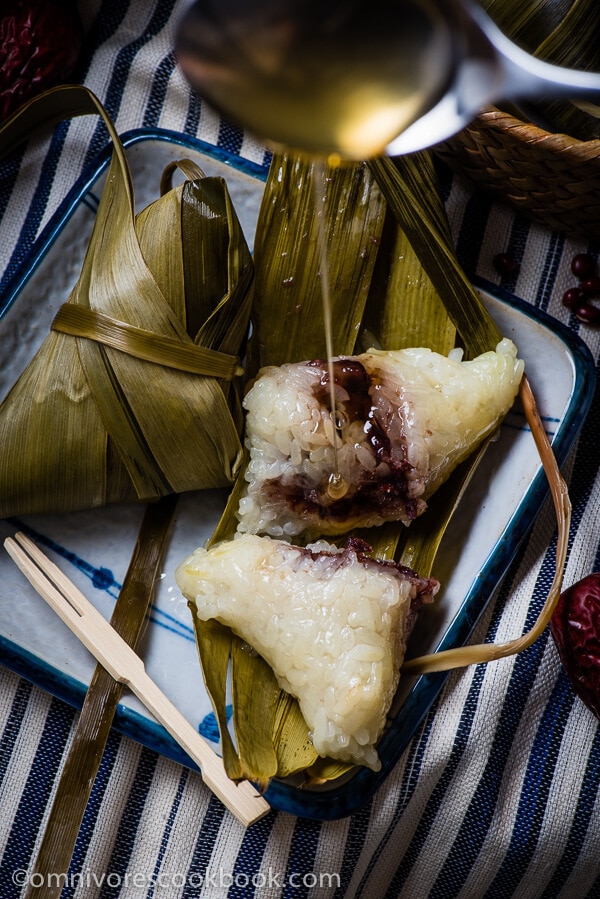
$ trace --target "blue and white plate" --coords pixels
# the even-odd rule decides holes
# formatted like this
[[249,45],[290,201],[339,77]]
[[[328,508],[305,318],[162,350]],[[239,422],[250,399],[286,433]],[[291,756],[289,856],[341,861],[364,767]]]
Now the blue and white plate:
[[[503,424],[498,440],[490,446],[444,537],[433,572],[443,584],[432,615],[423,616],[412,641],[413,655],[466,643],[475,624],[533,522],[548,491],[539,458],[523,414],[516,406]],[[2,399],[47,334],[53,316],[76,282],[91,231],[108,157],[106,153],[74,188],[34,249],[32,256],[0,300],[0,395]],[[141,649],[148,673],[182,712],[211,741],[219,738],[201,674],[188,607],[175,584],[173,573],[180,561],[210,536],[224,506],[225,492],[208,491],[180,498],[175,526]],[[594,364],[584,343],[560,323],[488,285],[476,285],[502,332],[517,344],[558,459],[562,462],[573,444],[590,405],[594,381]],[[81,706],[95,663],[91,656],[28,584],[3,550],[0,554],[0,658],[5,665],[76,707]],[[60,516],[37,516],[0,522],[1,539],[21,529],[31,534],[100,610],[109,618],[129,562],[144,508],[131,505]],[[285,782],[273,782],[266,796],[274,807],[299,815],[323,819],[339,818],[356,810],[370,798],[398,759],[444,683],[446,674],[424,676],[404,687],[395,704],[392,723],[380,742],[381,772],[359,769],[339,783],[307,790]],[[144,130],[124,137],[140,209],[156,198],[161,173],[167,162],[185,155],[196,160],[206,173],[225,176],[251,247],[266,170],[182,135]],[[114,722],[119,731],[181,763],[191,764],[181,749],[133,696],[126,695]]]

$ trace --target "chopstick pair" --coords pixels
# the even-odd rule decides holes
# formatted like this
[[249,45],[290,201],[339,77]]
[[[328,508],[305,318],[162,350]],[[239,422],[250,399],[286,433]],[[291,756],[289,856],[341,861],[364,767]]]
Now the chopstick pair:
[[142,660],[113,629],[110,624],[65,575],[29,538],[19,532],[12,538],[7,538],[4,544],[8,553],[35,589],[115,680],[128,686],[200,768],[204,782],[242,824],[248,826],[264,816],[270,809],[268,803],[248,780],[236,785],[227,775],[221,759],[151,679],[146,672]]

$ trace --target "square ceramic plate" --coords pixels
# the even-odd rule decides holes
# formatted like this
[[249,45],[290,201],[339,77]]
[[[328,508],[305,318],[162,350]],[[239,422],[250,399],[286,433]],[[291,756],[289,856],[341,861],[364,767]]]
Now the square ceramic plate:
[[[422,620],[411,641],[413,655],[466,643],[477,620],[535,518],[547,489],[540,462],[522,412],[516,406],[503,424],[498,440],[490,446],[442,542],[434,574],[444,583],[433,614]],[[0,397],[4,396],[48,332],[50,322],[77,279],[92,226],[109,154],[105,153],[76,185],[0,302]],[[224,506],[225,492],[208,491],[180,498],[175,526],[141,650],[149,674],[189,720],[219,749],[217,729],[200,671],[189,611],[172,577],[178,563],[210,536]],[[576,335],[531,307],[488,286],[478,285],[484,301],[504,334],[517,343],[559,461],[564,460],[584,420],[592,397],[594,370],[590,353]],[[95,664],[91,656],[30,587],[4,551],[0,552],[0,659],[8,667],[75,706],[80,707]],[[1,539],[21,528],[33,536],[107,618],[110,614],[130,559],[143,511],[142,506],[121,506],[62,516],[38,516],[0,522]],[[299,815],[323,819],[339,818],[356,810],[370,798],[398,759],[441,688],[447,674],[424,676],[405,686],[396,703],[391,724],[379,743],[382,771],[356,769],[351,776],[327,786],[304,791],[287,782],[273,782],[266,796],[274,807]],[[182,135],[146,130],[124,136],[139,208],[156,198],[161,171],[170,160],[186,155],[196,160],[207,173],[225,176],[251,247],[266,170]],[[127,695],[119,709],[114,724],[123,733],[177,761],[190,765],[189,759],[133,696]]]

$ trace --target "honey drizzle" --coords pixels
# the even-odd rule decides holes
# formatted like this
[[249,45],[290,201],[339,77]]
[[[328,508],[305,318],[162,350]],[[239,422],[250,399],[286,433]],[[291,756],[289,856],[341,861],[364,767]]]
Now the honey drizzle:
[[333,342],[330,285],[326,225],[326,190],[325,163],[321,161],[314,161],[312,180],[315,203],[316,222],[321,281],[321,290],[329,385],[330,414],[333,425],[333,470],[329,476],[326,491],[328,498],[334,501],[343,498],[348,490],[348,485],[340,473],[337,444],[338,422],[336,404],[333,357]]

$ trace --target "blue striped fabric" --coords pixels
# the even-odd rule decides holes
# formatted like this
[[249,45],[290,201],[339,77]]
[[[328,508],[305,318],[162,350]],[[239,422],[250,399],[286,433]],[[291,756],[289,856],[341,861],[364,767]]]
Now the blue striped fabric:
[[225,816],[224,808],[216,799],[211,798],[204,818],[197,830],[197,837],[193,853],[186,867],[186,881],[182,894],[182,899],[193,899],[198,893],[198,888],[211,873],[212,858],[214,846]]
[[166,851],[169,844],[172,832],[173,826],[178,814],[182,800],[185,794],[185,790],[189,774],[189,770],[183,769],[181,772],[177,792],[169,813],[165,826],[163,836],[161,840],[161,850],[157,856],[151,880],[153,881],[150,885],[148,892],[148,899],[152,899],[156,894],[157,889],[154,879],[158,877],[162,868]]
[[18,686],[16,693],[11,703],[0,742],[0,787],[6,775],[9,760],[15,749],[15,744],[16,740],[30,696],[32,687],[28,682],[21,681]]
[[[521,656],[452,673],[414,738],[377,794],[349,818],[321,823],[274,811],[246,832],[205,788],[199,776],[114,733],[110,738],[76,846],[62,898],[191,899],[202,896],[247,899],[579,899],[600,895],[600,737],[596,719],[576,698],[558,660],[552,640],[546,634]],[[198,137],[260,165],[268,166],[269,152],[233,125],[223,121],[186,87],[171,52],[174,25],[188,3],[175,0],[94,0],[79,3],[86,26],[86,59],[80,77],[100,97],[121,132],[156,126]],[[73,710],[4,669],[0,671],[0,899],[22,897],[74,720]],[[561,303],[562,292],[571,285],[570,260],[576,252],[599,252],[597,243],[555,235],[464,185],[439,162],[442,185],[459,257],[467,273],[503,286],[579,333],[597,360],[600,355],[600,331],[582,325]],[[91,116],[58,127],[0,165],[0,291],[12,279],[43,236],[45,227],[76,179],[106,143],[106,129]],[[553,572],[555,544],[553,511],[547,502],[478,626],[474,640],[503,641],[529,629],[543,604]],[[588,420],[565,468],[570,477],[573,517],[566,580],[572,582],[600,565],[599,401],[596,396]],[[494,270],[493,255],[502,249],[522,263],[518,272],[502,277]]]
[[65,742],[68,736],[72,719],[72,711],[54,699],[46,716],[38,747],[26,780],[17,813],[13,819],[4,851],[1,870],[2,884],[2,895],[10,895],[12,871],[27,867],[50,795],[53,781],[58,771]]
[[115,885],[107,881],[103,887],[100,896],[104,899],[112,899],[119,895],[120,889],[119,881],[123,878],[127,870],[147,796],[152,787],[153,777],[157,763],[156,754],[147,750],[143,750],[137,767],[135,779],[132,783],[127,799],[125,811],[118,825],[113,851],[109,863],[109,869],[115,876]]
[[[99,769],[97,773],[88,803],[86,815],[82,823],[71,861],[69,875],[79,874],[82,870],[96,822],[99,815],[101,803],[115,765],[121,737],[113,731],[107,742]],[[76,881],[71,886],[65,885],[62,894],[62,899],[71,899],[75,895]]]

